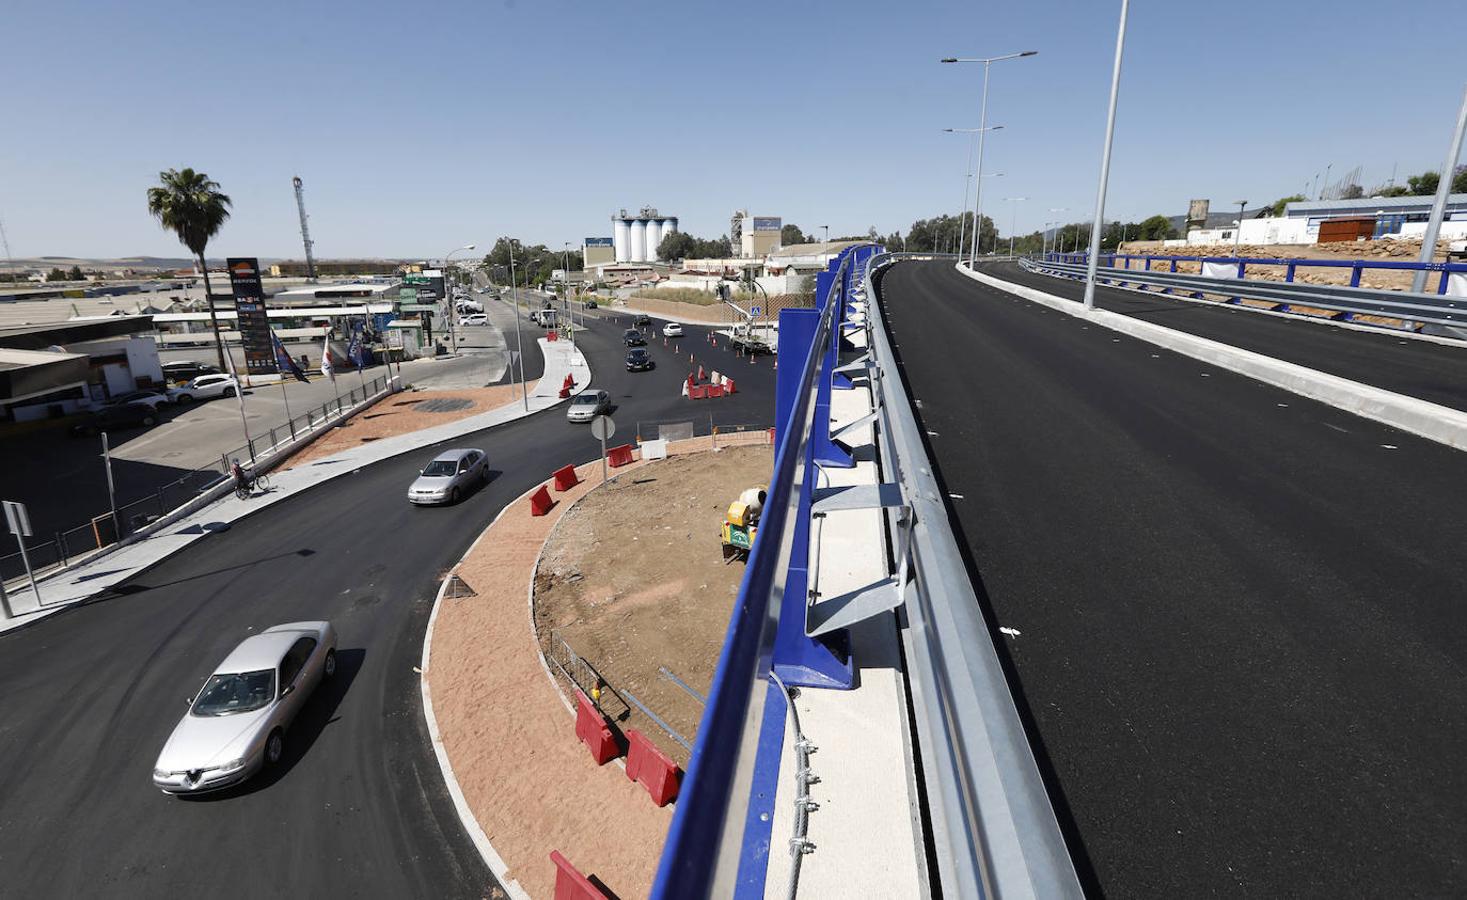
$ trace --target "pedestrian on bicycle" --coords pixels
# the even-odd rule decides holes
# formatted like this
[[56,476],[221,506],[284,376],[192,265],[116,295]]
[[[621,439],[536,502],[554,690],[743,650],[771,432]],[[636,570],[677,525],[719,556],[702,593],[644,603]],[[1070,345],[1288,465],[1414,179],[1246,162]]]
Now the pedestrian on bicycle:
[[231,474],[235,483],[236,491],[245,491],[249,489],[247,473],[236,458],[231,462]]

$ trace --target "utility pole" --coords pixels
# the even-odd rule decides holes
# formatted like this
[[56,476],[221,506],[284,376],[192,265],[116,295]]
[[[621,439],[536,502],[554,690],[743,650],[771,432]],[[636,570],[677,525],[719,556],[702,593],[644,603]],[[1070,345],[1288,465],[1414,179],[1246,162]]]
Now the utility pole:
[[[1439,181],[1423,242],[1419,259],[1423,263],[1432,262],[1455,172],[1467,126],[1467,91],[1464,96],[1455,131]],[[1427,273],[1423,268],[1414,274],[1412,291],[1418,293],[1425,292]]]
[[1240,213],[1237,227],[1235,231],[1235,257],[1239,256],[1242,225],[1243,223],[1247,200],[1236,201],[1240,207]]
[[293,183],[297,205],[307,267],[307,278],[314,283],[317,277],[313,254],[313,242],[309,235],[307,220],[303,197],[303,180],[298,176],[294,176]]
[[1095,224],[1091,230],[1086,283],[1084,293],[1084,305],[1087,312],[1093,310],[1100,237],[1100,224],[1103,219],[1111,156],[1120,77],[1121,73],[1129,0],[1122,0],[1115,53],[1100,177],[1097,192],[1096,209],[1094,219]]

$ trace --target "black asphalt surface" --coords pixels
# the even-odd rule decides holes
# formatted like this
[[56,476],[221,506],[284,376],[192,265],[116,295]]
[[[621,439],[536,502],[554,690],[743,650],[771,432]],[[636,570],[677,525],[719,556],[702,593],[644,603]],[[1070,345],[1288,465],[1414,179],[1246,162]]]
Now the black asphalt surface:
[[[451,443],[486,448],[494,478],[486,488],[447,508],[414,509],[403,499],[407,486],[437,446],[361,469],[270,507],[147,571],[107,596],[0,637],[0,897],[258,897],[281,896],[435,898],[488,896],[496,886],[453,811],[425,731],[417,673],[424,631],[439,579],[504,505],[566,463],[595,459],[600,447],[585,425],[570,425],[560,407]],[[238,789],[202,798],[173,799],[152,788],[151,769],[162,744],[211,668],[245,635],[283,621],[329,619],[338,627],[340,664],[337,679],[311,698],[289,736],[284,765]],[[704,345],[704,330],[690,327],[683,342],[722,367],[744,366],[738,395],[714,401],[687,401],[677,395],[686,368],[657,340],[649,343],[660,368],[650,373],[625,373],[619,323],[594,323],[579,339],[593,366],[594,386],[611,392],[619,421],[705,417],[715,403],[719,421],[771,423],[774,373],[766,358],[754,367]],[[511,706],[518,699],[502,695],[483,702]]]
[[1467,884],[1467,577],[1466,454],[1280,391],[970,281],[943,263],[898,263],[879,288],[945,491],[956,526],[1077,860],[1092,892],[1116,897],[1449,896]]
[[[1402,394],[1467,412],[1467,347],[1408,338],[1384,329],[1361,330],[1266,314],[1220,303],[1207,304],[1150,296],[1128,290],[1098,286],[1095,300],[1098,307]],[[1083,299],[1083,282],[1026,272],[1015,263],[982,266],[985,273],[1078,302]]]

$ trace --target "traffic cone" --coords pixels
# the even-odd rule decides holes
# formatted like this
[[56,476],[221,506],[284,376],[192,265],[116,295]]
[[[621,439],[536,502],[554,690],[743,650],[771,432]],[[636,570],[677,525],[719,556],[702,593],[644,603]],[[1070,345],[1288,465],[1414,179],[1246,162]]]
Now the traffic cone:
[[704,368],[700,365],[697,370],[697,381],[701,382],[706,378]]

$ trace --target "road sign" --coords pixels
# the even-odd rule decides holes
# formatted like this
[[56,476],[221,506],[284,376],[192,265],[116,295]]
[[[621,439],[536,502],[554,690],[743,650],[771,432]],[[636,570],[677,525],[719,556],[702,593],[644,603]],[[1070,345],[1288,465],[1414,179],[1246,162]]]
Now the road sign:
[[227,258],[227,264],[237,315],[237,329],[240,333],[247,375],[275,374],[279,371],[264,297],[257,258]]
[[398,307],[400,312],[436,312],[439,308],[439,304],[402,304]]
[[426,275],[408,274],[403,276],[403,283],[410,285],[424,285],[429,283],[429,279]]
[[615,432],[615,424],[613,419],[606,415],[596,415],[591,422],[591,429],[594,437],[600,438],[603,479],[603,484],[608,480],[607,463],[607,441]]
[[5,516],[10,533],[19,536],[29,537],[33,536],[27,508],[23,503],[12,501],[3,501]]
[[761,307],[756,305],[757,306],[751,306],[750,315],[756,317],[761,314]]

